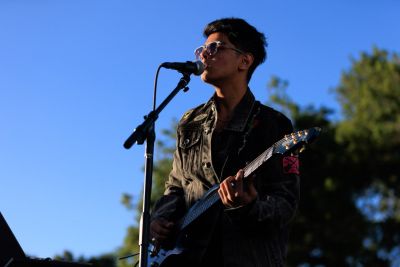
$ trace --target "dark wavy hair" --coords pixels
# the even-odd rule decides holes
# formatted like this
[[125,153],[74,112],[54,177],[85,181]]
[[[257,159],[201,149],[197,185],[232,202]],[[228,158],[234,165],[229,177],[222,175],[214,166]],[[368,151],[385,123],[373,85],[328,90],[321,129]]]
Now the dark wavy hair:
[[259,65],[265,61],[267,55],[266,51],[267,43],[266,39],[263,33],[259,32],[256,28],[248,23],[244,20],[239,18],[223,18],[214,21],[208,24],[205,28],[203,33],[206,38],[210,35],[217,32],[225,34],[228,38],[231,43],[237,48],[245,52],[251,53],[254,57],[254,62],[250,67],[247,76],[247,82],[249,82],[254,71],[257,67]]

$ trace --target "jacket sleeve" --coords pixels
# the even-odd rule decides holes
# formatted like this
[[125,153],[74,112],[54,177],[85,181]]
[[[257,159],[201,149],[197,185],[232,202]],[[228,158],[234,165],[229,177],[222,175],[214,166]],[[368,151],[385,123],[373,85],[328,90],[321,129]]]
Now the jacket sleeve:
[[[282,155],[276,154],[256,173],[255,184],[258,194],[257,199],[251,203],[242,207],[226,210],[227,215],[236,223],[262,227],[268,224],[272,224],[278,227],[282,227],[288,224],[294,216],[299,202],[299,185],[298,156]],[[285,117],[279,121],[278,141],[286,134],[291,133],[293,129],[291,122]],[[293,164],[293,166],[288,165]]]
[[[172,221],[176,221],[184,215],[186,209],[183,190],[182,185],[183,174],[181,166],[181,157],[177,148],[174,153],[173,160],[173,164],[172,169],[169,175],[168,179],[165,184],[165,190],[164,194],[155,204],[154,208],[152,212],[152,220],[159,218],[163,218]],[[177,139],[180,137],[178,135]]]

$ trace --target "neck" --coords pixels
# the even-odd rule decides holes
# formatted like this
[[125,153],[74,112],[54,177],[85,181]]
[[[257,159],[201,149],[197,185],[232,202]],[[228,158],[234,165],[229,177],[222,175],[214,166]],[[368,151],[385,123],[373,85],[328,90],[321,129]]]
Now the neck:
[[217,105],[218,111],[218,117],[223,120],[229,120],[232,115],[234,109],[246,93],[247,89],[247,84],[231,84],[228,86],[214,86],[216,94]]

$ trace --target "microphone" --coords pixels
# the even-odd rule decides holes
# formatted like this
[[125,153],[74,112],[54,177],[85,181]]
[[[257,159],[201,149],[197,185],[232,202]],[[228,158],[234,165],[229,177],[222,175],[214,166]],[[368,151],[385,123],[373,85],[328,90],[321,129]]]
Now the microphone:
[[192,61],[188,61],[183,63],[181,62],[165,62],[161,64],[161,68],[162,67],[169,69],[173,69],[183,73],[187,73],[191,74],[200,75],[203,73],[204,69],[205,68],[203,63],[200,61],[190,62]]

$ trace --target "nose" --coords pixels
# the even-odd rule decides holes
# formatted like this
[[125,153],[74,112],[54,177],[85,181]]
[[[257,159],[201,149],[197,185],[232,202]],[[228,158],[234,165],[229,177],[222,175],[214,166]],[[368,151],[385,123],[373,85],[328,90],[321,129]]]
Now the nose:
[[200,54],[200,59],[202,60],[206,60],[209,56],[208,51],[207,53],[207,49],[203,49],[203,50]]

